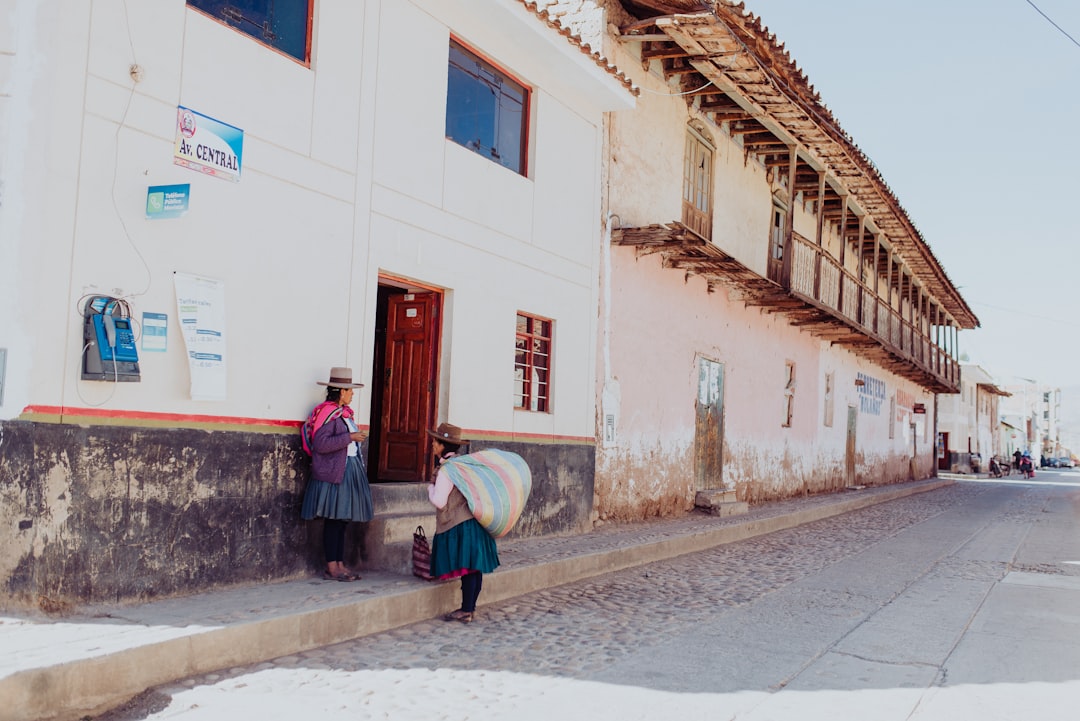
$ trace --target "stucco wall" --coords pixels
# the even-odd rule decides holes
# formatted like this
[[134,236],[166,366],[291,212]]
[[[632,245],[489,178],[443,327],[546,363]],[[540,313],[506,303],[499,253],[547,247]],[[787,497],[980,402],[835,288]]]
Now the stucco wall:
[[[443,290],[453,298],[443,323],[454,371],[442,373],[441,412],[474,429],[593,437],[594,311],[597,300],[602,111],[611,106],[627,107],[633,99],[616,81],[517,2],[497,2],[490,13],[449,12],[438,2],[329,3],[319,7],[311,69],[271,52],[249,38],[172,0],[148,7],[99,2],[64,14],[22,2],[18,56],[35,67],[15,101],[19,158],[5,158],[5,168],[26,170],[4,186],[19,188],[19,214],[4,203],[4,236],[23,239],[4,268],[18,267],[4,293],[22,311],[4,319],[4,346],[8,351],[7,383],[0,418],[18,418],[29,407],[100,409],[108,413],[163,413],[281,421],[300,419],[310,407],[310,387],[332,365],[345,364],[369,382],[378,278],[381,272]],[[466,39],[533,87],[530,174],[524,178],[445,139],[446,47],[452,33]],[[80,301],[89,292],[129,296],[137,322],[145,311],[169,316],[166,353],[141,353],[142,382],[116,385],[78,380],[82,343]],[[227,336],[227,399],[216,402],[194,401],[188,395],[189,372],[176,312],[173,272],[191,272],[224,282]],[[555,320],[559,358],[553,381],[561,399],[551,415],[513,413],[513,315],[518,309]],[[177,103],[244,129],[243,173],[238,184],[203,176],[172,163]],[[143,217],[148,184],[190,183],[191,207],[184,217],[165,221]],[[128,74],[132,44],[144,78],[136,85]],[[361,419],[370,413],[366,392],[357,399]]]
[[[877,484],[933,475],[932,396],[913,385],[787,324],[782,315],[768,314],[729,298],[723,290],[709,293],[703,279],[661,267],[658,255],[636,256],[633,248],[613,248],[611,310],[608,338],[611,362],[609,393],[602,396],[602,414],[615,413],[617,438],[598,447],[597,493],[600,518],[615,519],[677,514],[694,505],[695,400],[698,388],[698,355],[724,365],[723,486],[737,491],[739,499],[756,502],[844,488],[848,406],[857,408],[855,484]],[[785,363],[795,363],[796,387],[791,426],[784,427]],[[825,425],[825,374],[834,376],[832,425]],[[915,416],[914,403],[922,403],[929,413]],[[912,434],[910,422],[919,424]]]

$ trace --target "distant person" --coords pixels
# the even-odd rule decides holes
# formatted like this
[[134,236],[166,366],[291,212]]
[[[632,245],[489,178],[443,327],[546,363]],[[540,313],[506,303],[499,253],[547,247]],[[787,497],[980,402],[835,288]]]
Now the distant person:
[[1019,449],[1016,449],[1013,454],[1014,462],[1014,468],[1019,470],[1023,454]]
[[355,389],[364,385],[352,382],[352,369],[344,367],[333,367],[327,382],[317,381],[326,388],[326,400],[313,410],[311,418],[311,447],[312,455],[311,474],[302,503],[301,516],[303,520],[324,519],[323,542],[326,567],[322,577],[327,580],[360,581],[360,575],[348,569],[344,563],[345,537],[348,522],[369,522],[374,515],[372,496],[360,450],[360,444],[368,435],[360,430],[353,419],[352,401]]
[[440,581],[461,578],[461,608],[444,615],[444,621],[473,622],[477,600],[482,588],[482,574],[493,572],[499,563],[495,540],[475,518],[464,496],[445,472],[438,472],[442,463],[454,457],[466,440],[461,437],[461,428],[448,423],[441,423],[437,429],[426,431],[432,440],[432,448],[436,461],[433,480],[428,489],[429,500],[436,508],[436,530],[431,542],[431,575]]

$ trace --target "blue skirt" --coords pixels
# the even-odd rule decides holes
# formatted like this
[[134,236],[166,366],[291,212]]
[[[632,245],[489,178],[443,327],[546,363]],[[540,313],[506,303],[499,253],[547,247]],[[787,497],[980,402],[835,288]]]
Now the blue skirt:
[[431,573],[436,578],[453,578],[469,571],[491,572],[500,565],[495,540],[476,519],[470,519],[444,532],[435,534],[431,541],[432,550]]
[[317,518],[362,522],[371,520],[374,514],[372,496],[365,469],[358,456],[348,456],[344,477],[340,485],[313,479],[309,480],[302,503],[301,516],[303,520],[311,520]]

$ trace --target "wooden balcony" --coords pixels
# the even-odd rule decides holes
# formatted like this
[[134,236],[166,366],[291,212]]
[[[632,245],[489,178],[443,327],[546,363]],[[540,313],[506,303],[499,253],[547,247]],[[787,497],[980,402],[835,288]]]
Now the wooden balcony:
[[932,318],[925,312],[910,310],[916,306],[930,308],[930,299],[923,297],[907,305],[909,312],[905,314],[890,305],[884,297],[817,245],[795,233],[790,260],[773,279],[762,277],[678,220],[669,224],[617,229],[612,232],[612,244],[636,247],[637,254],[661,253],[664,266],[705,277],[711,291],[715,284],[727,288],[732,298],[771,312],[784,314],[791,324],[833,344],[841,346],[870,361],[935,393],[959,393],[960,370],[957,359],[941,345],[952,329],[940,318]]

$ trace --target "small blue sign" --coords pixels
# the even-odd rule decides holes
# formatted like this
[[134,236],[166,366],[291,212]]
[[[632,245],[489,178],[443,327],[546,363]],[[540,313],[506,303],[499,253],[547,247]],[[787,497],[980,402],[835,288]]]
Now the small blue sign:
[[175,184],[177,185],[148,186],[146,206],[146,219],[152,219],[176,218],[182,216],[189,209],[190,184]]

